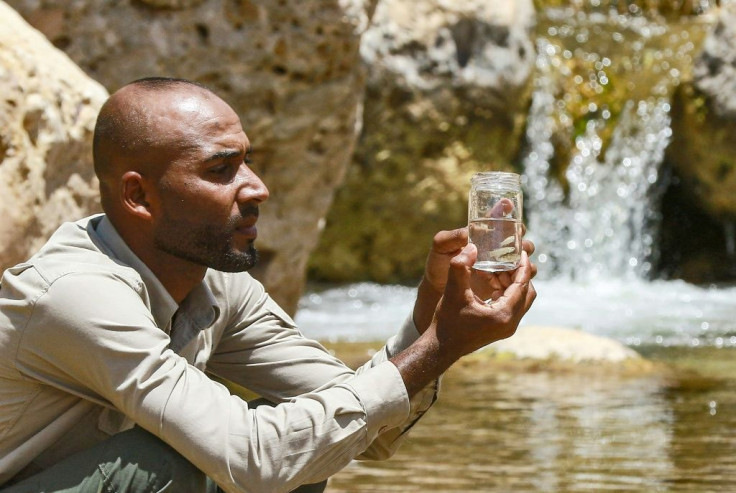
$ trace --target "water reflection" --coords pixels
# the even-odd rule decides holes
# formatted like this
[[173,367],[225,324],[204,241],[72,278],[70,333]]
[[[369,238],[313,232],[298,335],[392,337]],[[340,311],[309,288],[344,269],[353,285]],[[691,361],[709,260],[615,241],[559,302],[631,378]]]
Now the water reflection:
[[735,388],[733,384],[713,381],[701,388],[686,388],[660,373],[631,377],[593,368],[573,372],[515,371],[478,367],[474,364],[450,371],[444,382],[443,394],[436,407],[413,432],[412,438],[394,459],[385,463],[354,463],[331,480],[329,490],[333,492],[434,491],[452,492],[471,491],[587,492],[612,491],[720,491],[736,482],[736,462],[732,452],[736,444]]

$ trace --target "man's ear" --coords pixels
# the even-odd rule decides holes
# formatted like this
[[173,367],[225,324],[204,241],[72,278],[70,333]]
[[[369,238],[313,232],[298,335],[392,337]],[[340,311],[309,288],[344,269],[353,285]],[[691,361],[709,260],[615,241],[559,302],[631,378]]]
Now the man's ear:
[[152,216],[151,206],[149,202],[148,191],[149,193],[149,185],[145,179],[140,173],[133,171],[128,171],[122,176],[121,185],[121,203],[123,210],[140,218],[146,220],[150,220]]

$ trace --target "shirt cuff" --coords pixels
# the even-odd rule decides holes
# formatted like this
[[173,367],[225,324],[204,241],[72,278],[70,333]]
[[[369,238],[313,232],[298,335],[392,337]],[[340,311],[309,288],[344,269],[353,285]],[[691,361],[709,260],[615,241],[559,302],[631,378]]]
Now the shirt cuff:
[[386,344],[386,348],[389,358],[394,357],[412,344],[418,339],[420,335],[414,323],[412,314],[410,313],[397,334],[391,337]]
[[371,435],[369,441],[385,429],[398,426],[409,418],[410,404],[405,385],[397,367],[392,362],[384,362],[352,378],[346,385],[349,385],[364,407],[367,427]]

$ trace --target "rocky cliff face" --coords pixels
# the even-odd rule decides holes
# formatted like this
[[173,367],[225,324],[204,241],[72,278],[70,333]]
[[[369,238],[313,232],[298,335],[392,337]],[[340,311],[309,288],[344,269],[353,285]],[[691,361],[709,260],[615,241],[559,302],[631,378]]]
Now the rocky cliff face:
[[535,14],[531,1],[499,2],[480,1],[446,2],[435,0],[392,0],[379,3],[371,27],[362,38],[361,54],[369,72],[362,133],[345,186],[340,190],[319,247],[313,256],[311,274],[318,278],[334,280],[370,279],[385,282],[403,281],[420,275],[434,232],[462,226],[467,222],[466,201],[470,176],[477,170],[511,170],[521,142],[535,53],[531,37]]
[[[285,307],[293,312],[302,289],[307,259],[316,247],[310,272],[321,279],[399,281],[419,275],[433,232],[464,225],[468,179],[476,170],[517,168],[534,68],[534,7],[565,2],[540,0],[447,2],[440,0],[333,0],[316,2],[237,0],[141,0],[109,1],[11,0],[7,1],[87,73],[78,70],[11,12],[2,16],[0,35],[0,121],[7,130],[0,141],[0,241],[0,265],[7,265],[28,255],[64,219],[73,219],[99,209],[89,154],[90,135],[96,111],[107,92],[90,77],[111,91],[134,78],[153,75],[181,76],[208,84],[237,109],[255,149],[255,167],[273,193],[262,211],[259,246],[265,260],[256,274]],[[673,252],[663,269],[674,276],[696,281],[736,277],[735,213],[732,133],[736,130],[729,90],[733,82],[733,2],[722,2],[721,18],[697,63],[693,84],[684,84],[672,107],[674,137],[665,163],[674,176],[663,203],[663,250]],[[696,13],[674,0],[661,8],[667,16]],[[336,187],[345,182],[325,222]],[[734,269],[725,269],[713,260],[726,258]],[[627,2],[641,10],[649,2]]]
[[22,260],[39,247],[62,221],[82,217],[99,209],[98,191],[91,160],[91,138],[97,111],[107,97],[106,90],[83,73],[68,57],[52,46],[43,35],[26,24],[21,17],[4,3],[0,2],[0,119],[0,228],[0,265],[7,266]]
[[[99,0],[72,2],[53,0],[12,0],[8,3],[73,59],[85,72],[112,92],[126,82],[140,77],[157,75],[190,78],[208,85],[235,108],[254,147],[255,168],[271,191],[271,199],[262,208],[259,242],[263,260],[257,275],[280,303],[293,312],[301,292],[306,262],[318,239],[319,227],[331,204],[335,187],[341,182],[353,149],[365,82],[358,55],[360,37],[369,22],[376,0],[281,1],[231,0],[129,0],[118,2]],[[65,216],[75,216],[75,210],[67,210]]]
[[673,175],[663,205],[664,223],[662,249],[671,253],[669,261],[664,267],[671,275],[695,282],[727,281],[736,277],[736,184],[736,84],[736,3],[724,2],[695,62],[692,80],[680,87],[674,99],[672,115],[673,137],[666,156],[666,165]]
[[695,62],[692,81],[682,87],[679,94],[676,123],[681,131],[675,132],[675,140],[671,159],[679,172],[693,188],[693,192],[699,202],[707,211],[716,216],[728,216],[736,218],[736,198],[732,195],[736,185],[736,148],[733,137],[736,126],[736,41],[736,4],[730,2],[720,10],[715,26],[706,38],[701,52]]

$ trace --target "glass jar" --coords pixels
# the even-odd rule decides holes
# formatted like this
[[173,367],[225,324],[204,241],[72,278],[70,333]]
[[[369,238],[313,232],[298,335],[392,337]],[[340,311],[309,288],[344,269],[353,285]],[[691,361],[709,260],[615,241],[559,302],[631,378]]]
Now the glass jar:
[[501,172],[480,172],[472,176],[469,196],[468,219],[469,241],[477,246],[478,254],[477,259],[473,267],[479,270],[494,272],[513,270],[517,268],[521,257],[521,252],[523,200],[520,177],[517,173]]

